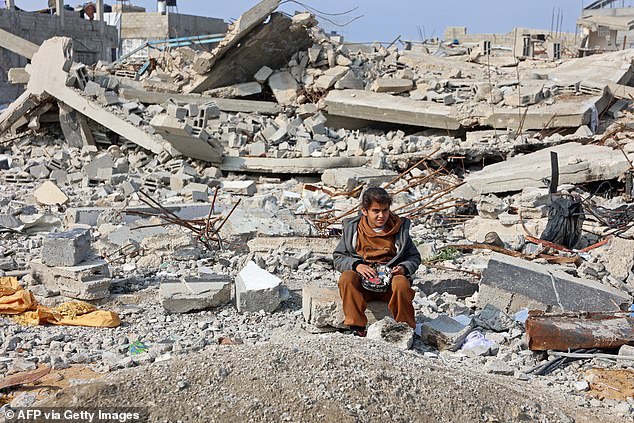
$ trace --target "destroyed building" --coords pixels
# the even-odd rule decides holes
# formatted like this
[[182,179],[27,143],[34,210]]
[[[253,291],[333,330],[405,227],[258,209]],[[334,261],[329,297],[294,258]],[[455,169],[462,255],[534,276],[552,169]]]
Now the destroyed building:
[[[24,84],[26,76],[21,70],[27,63],[24,47],[14,35],[38,45],[45,40],[54,36],[67,36],[75,40],[73,55],[76,62],[92,65],[100,60],[111,61],[116,57],[116,51],[118,47],[118,34],[115,28],[106,24],[102,19],[88,20],[80,18],[78,13],[69,12],[60,7],[60,12],[54,15],[43,13],[35,13],[16,10],[14,1],[6,1],[6,9],[0,9],[0,36],[6,40],[0,53],[0,104],[7,103],[16,98],[21,93],[20,84]],[[104,2],[98,2],[102,7]]]
[[[226,34],[208,45],[169,40],[146,56],[89,64],[76,61],[74,39],[58,36],[34,43],[19,37],[0,38],[2,50],[15,45],[26,59],[24,93],[0,112],[0,413],[27,406],[141,407],[151,420],[288,421],[629,421],[634,410],[633,370],[634,208],[633,50],[624,49],[578,58],[573,54],[513,54],[505,36],[461,40],[450,27],[451,39],[404,49],[401,44],[356,46],[326,35],[313,12],[281,13],[278,0],[262,0],[226,28]],[[370,301],[366,313],[370,323],[367,340],[344,335],[343,312],[332,256],[345,218],[358,215],[360,194],[370,186],[383,186],[393,197],[392,212],[412,219],[411,235],[424,262],[412,277],[416,329],[395,322],[385,303]],[[79,368],[91,380],[51,392],[45,387],[73,376]],[[534,47],[553,39],[547,31],[521,31]]]

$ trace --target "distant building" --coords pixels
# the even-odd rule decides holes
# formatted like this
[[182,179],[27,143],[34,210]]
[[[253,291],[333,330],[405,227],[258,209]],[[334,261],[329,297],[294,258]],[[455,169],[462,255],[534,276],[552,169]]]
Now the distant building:
[[[165,40],[171,38],[189,37],[198,35],[225,34],[228,25],[221,19],[175,13],[168,11],[164,13],[139,11],[130,12],[134,6],[128,6],[121,11],[114,12],[120,8],[113,8],[113,13],[105,14],[105,18],[108,23],[117,27],[120,34],[120,44],[119,57],[132,51],[148,41]],[[140,50],[138,56],[147,58],[147,50]]]
[[577,21],[577,25],[582,28],[583,36],[579,48],[581,55],[587,55],[597,53],[620,50],[626,48],[634,47],[634,8],[630,7],[624,8],[605,8],[587,9],[583,11],[582,15]]
[[[118,46],[118,36],[116,28],[109,26],[104,22],[97,19],[89,20],[80,18],[79,13],[61,7],[60,13],[56,14],[20,11],[15,9],[14,1],[6,1],[6,8],[0,9],[0,28],[39,45],[45,40],[54,36],[66,36],[73,39],[73,60],[87,64],[93,64],[100,60],[111,60]],[[10,68],[21,68],[27,64],[27,59],[0,47],[0,102],[10,101],[18,96],[23,90],[22,86],[10,84],[7,78],[7,73]],[[103,1],[96,2],[103,7]],[[96,16],[102,16],[98,11]],[[61,5],[64,1],[58,0]],[[47,4],[42,0],[43,5]]]

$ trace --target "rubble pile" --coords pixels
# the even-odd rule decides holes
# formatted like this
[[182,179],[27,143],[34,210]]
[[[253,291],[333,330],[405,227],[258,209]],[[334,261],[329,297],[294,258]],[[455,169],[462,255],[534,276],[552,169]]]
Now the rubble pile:
[[[72,62],[72,40],[56,36],[33,48],[25,93],[0,113],[0,276],[18,278],[40,306],[55,307],[69,300],[82,300],[118,314],[122,325],[103,330],[82,326],[24,326],[8,315],[0,315],[0,379],[46,366],[58,371],[80,364],[116,379],[121,369],[140,366],[156,369],[198,354],[221,354],[225,346],[239,344],[249,354],[270,354],[266,346],[316,343],[327,350],[330,341],[352,350],[344,335],[333,333],[345,328],[332,257],[343,219],[359,213],[359,197],[365,187],[383,186],[393,197],[392,211],[412,219],[411,235],[424,261],[413,278],[416,329],[394,322],[384,303],[369,302],[367,313],[370,322],[363,360],[375,350],[433,368],[446,369],[511,386],[557,395],[555,403],[568,403],[565,413],[588,412],[627,418],[634,408],[634,398],[598,394],[597,371],[632,371],[634,334],[630,309],[634,292],[634,209],[631,89],[633,51],[629,50],[559,61],[488,60],[485,50],[450,56],[445,50],[401,49],[396,45],[351,46],[328,37],[309,12],[290,17],[276,11],[279,1],[264,0],[245,13],[211,52],[182,47],[162,50],[147,71],[131,60],[91,67]],[[33,404],[37,397],[0,391],[2,408]],[[570,421],[529,407],[530,415]],[[350,416],[363,416],[365,403]]]

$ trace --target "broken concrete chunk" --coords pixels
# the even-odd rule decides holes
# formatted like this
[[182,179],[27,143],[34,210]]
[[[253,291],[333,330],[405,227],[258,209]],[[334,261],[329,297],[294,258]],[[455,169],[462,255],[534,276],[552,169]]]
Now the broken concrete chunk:
[[173,313],[182,313],[216,307],[231,301],[231,281],[229,277],[225,275],[215,275],[205,274],[205,276],[196,278],[189,277],[176,280],[170,280],[162,282],[159,288],[159,294],[162,306],[166,310]]
[[257,189],[255,181],[246,180],[242,181],[224,181],[221,183],[221,187],[224,191],[236,194],[242,195],[246,195],[250,196],[256,193]]
[[425,343],[434,346],[440,350],[448,350],[455,351],[460,348],[466,337],[473,329],[472,324],[465,325],[446,315],[441,315],[437,318],[423,323],[421,333],[422,338]]
[[[302,293],[302,309],[304,318],[307,323],[317,328],[344,328],[347,327],[343,324],[344,318],[342,301],[337,287],[324,287],[313,285],[303,286]],[[388,316],[392,315],[387,307],[387,303],[379,301],[368,301],[365,313],[370,325]]]
[[617,365],[621,365],[632,366],[634,362],[634,346],[628,345],[624,345],[619,348],[618,353],[618,357],[626,358],[619,360],[617,357]]
[[112,105],[120,103],[120,99],[116,92],[110,91],[105,91],[103,94],[98,97],[98,101],[102,104],[106,106]]
[[289,72],[275,72],[268,78],[268,83],[278,103],[284,105],[290,105],[294,103],[297,98],[297,93],[299,89],[299,86],[296,81]]
[[205,94],[215,97],[224,98],[246,97],[259,94],[262,92],[262,88],[259,82],[248,82],[222,87],[221,87],[206,91]]
[[263,310],[268,313],[274,312],[282,302],[288,299],[288,290],[282,286],[281,279],[274,275],[259,267],[254,262],[249,261],[245,267],[241,270],[236,278],[236,305],[239,312],[256,312]]
[[46,236],[43,241],[41,255],[43,263],[50,266],[75,266],[85,259],[90,254],[91,234],[89,229],[76,228],[65,232],[55,233],[51,233]]
[[389,181],[395,177],[397,173],[391,170],[375,169],[363,167],[353,168],[328,169],[323,172],[321,179],[324,184],[341,189],[345,191],[350,191],[359,185],[364,183],[374,187]]
[[34,279],[40,282],[49,289],[58,291],[63,295],[72,298],[84,300],[93,300],[105,298],[109,296],[109,289],[111,282],[110,274],[108,264],[104,260],[99,259],[85,262],[77,266],[63,267],[51,267],[44,264],[39,260],[31,260],[31,273]]
[[414,330],[405,323],[403,322],[397,322],[391,317],[386,317],[381,320],[370,325],[367,330],[367,339],[384,341],[402,350],[407,350],[412,347],[414,338]]
[[82,148],[88,145],[94,145],[94,141],[92,133],[88,125],[87,119],[83,115],[72,108],[61,102],[58,101],[60,125],[66,141],[70,147]]
[[342,77],[335,83],[335,88],[339,90],[347,89],[360,90],[364,89],[363,79],[357,77],[351,69]]
[[373,83],[370,89],[375,92],[382,93],[399,93],[409,91],[413,88],[413,81],[410,79],[388,78],[377,78]]
[[498,332],[503,332],[508,330],[513,327],[514,321],[506,314],[492,304],[487,304],[484,308],[478,312],[474,318],[474,323],[482,328]]
[[93,81],[87,81],[87,82],[84,88],[84,93],[89,96],[93,97],[97,97],[104,94],[105,93],[105,89],[98,84]]
[[497,219],[500,215],[508,210],[509,206],[505,201],[492,194],[491,195],[483,196],[480,200],[477,205],[477,209],[480,216],[487,219]]
[[172,117],[181,120],[186,118],[188,114],[188,112],[186,108],[177,104],[173,103],[169,103],[167,106],[167,114]]
[[344,317],[341,299],[338,289],[334,288],[323,288],[315,286],[305,286],[302,290],[302,305],[303,315],[306,322],[317,327],[322,328],[326,327],[343,328]]
[[38,203],[45,205],[60,205],[64,204],[68,201],[68,197],[51,181],[45,181],[39,188],[32,193]]
[[607,244],[595,249],[595,253],[611,276],[619,280],[624,281],[629,277],[634,267],[634,240],[625,239],[617,237],[612,237]]
[[505,362],[499,359],[493,358],[495,359],[489,359],[483,368],[486,373],[496,374],[501,375],[505,375],[509,376],[514,375],[515,369]]
[[590,280],[576,278],[560,270],[520,259],[500,254],[494,252],[481,279],[478,300],[478,307],[483,308],[488,304],[492,304],[507,314],[512,314],[523,308],[531,310],[538,310],[562,312],[567,311],[602,311],[619,310],[620,305],[631,304],[631,297],[623,292]]
[[273,71],[272,69],[267,66],[262,66],[254,76],[255,80],[261,84],[265,82],[272,75]]
[[[575,143],[567,143],[558,146],[511,158],[503,162],[493,164],[485,167],[481,171],[474,172],[465,178],[465,184],[455,190],[454,194],[466,199],[470,199],[482,194],[504,192],[520,191],[528,187],[548,187],[545,181],[551,176],[550,159],[550,152],[557,152],[559,161],[559,184],[575,184],[614,179],[618,177],[630,167],[623,153],[606,146]],[[634,154],[628,154],[629,160],[634,159]]]

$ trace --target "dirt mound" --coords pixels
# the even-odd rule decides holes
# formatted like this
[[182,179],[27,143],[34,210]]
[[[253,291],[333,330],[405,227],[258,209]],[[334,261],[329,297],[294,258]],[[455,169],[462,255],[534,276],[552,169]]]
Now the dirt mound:
[[[203,352],[133,369],[116,372],[97,382],[68,388],[38,405],[61,407],[67,406],[102,407],[147,406],[153,421],[197,421],[216,422],[251,421],[356,422],[361,421],[428,422],[525,421],[572,422],[599,421],[599,416],[588,410],[582,410],[555,399],[555,394],[537,384],[440,367],[433,360],[411,351],[400,351],[383,343],[337,334],[307,337],[291,336],[286,333],[273,342],[256,345],[222,345],[209,347]],[[603,422],[608,416],[604,414],[600,418]]]

